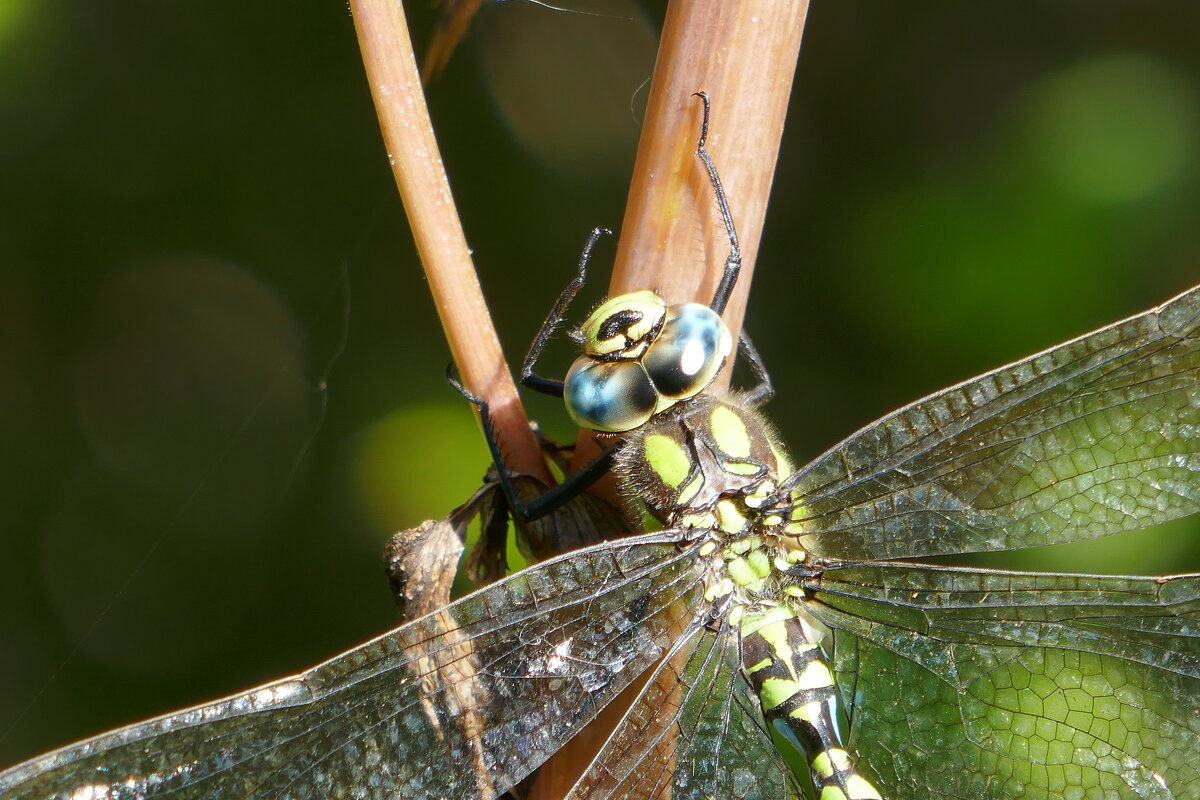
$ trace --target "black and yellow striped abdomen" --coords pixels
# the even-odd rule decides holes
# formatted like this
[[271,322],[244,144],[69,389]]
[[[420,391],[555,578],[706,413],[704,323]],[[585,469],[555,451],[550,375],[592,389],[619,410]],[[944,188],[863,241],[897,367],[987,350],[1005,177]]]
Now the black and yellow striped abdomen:
[[740,623],[743,668],[759,696],[766,720],[780,722],[790,731],[807,758],[819,800],[880,800],[880,794],[852,763],[837,727],[837,696],[833,676],[820,647],[820,636],[801,620],[803,597],[793,573],[806,559],[786,527],[791,521],[767,510],[781,480],[791,472],[790,462],[770,427],[760,415],[736,399],[701,396],[681,404],[628,435],[619,452],[616,470],[632,511],[644,518],[671,527],[706,528],[712,537],[700,552],[712,556],[714,566],[707,599],[725,598]]
[[791,610],[783,605],[765,612],[744,615],[741,622],[743,666],[761,701],[763,713],[768,721],[782,723],[793,735],[807,758],[819,800],[882,800],[872,783],[860,774],[842,745],[843,741],[837,726],[837,694],[832,673],[814,636]]

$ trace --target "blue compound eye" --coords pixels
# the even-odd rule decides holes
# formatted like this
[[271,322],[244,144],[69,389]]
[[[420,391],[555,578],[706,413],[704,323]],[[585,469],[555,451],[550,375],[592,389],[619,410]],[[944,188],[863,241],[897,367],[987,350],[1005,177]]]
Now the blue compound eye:
[[578,426],[596,431],[617,433],[631,430],[645,423],[657,409],[658,397],[644,370],[637,362],[626,361],[600,362],[585,356],[576,360],[567,374],[564,384],[564,399],[568,413]]
[[691,397],[703,391],[712,381],[732,350],[732,337],[720,316],[709,307],[698,303],[689,303],[669,307],[662,329],[643,357],[642,362],[658,394],[671,402]]

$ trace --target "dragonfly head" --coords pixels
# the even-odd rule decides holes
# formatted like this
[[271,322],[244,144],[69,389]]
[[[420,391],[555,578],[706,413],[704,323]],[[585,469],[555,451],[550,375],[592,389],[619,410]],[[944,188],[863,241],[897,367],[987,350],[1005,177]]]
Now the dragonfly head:
[[712,382],[732,351],[732,336],[720,316],[709,307],[698,303],[668,305],[655,292],[641,291],[612,298],[597,308],[579,328],[584,352],[571,367],[565,380],[564,397],[569,415],[581,427],[608,433],[623,433],[641,426],[656,414],[703,391]]

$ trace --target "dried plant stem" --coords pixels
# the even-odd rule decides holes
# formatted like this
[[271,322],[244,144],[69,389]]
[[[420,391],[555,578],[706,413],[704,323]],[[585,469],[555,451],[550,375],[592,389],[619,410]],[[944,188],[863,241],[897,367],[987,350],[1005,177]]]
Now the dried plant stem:
[[[776,162],[808,4],[807,0],[757,0],[745,3],[673,0],[668,8],[610,287],[611,295],[651,287],[671,301],[709,301],[719,281],[730,246],[706,173],[695,153],[703,106],[694,93],[707,91],[712,101],[708,148],[720,172],[741,243],[743,271],[724,316],[735,334],[740,331]],[[566,795],[608,737],[627,705],[614,701],[595,722],[570,741],[542,768],[528,800],[552,800]],[[583,464],[597,452],[590,434],[583,433],[577,447],[576,464]]]
[[740,330],[776,163],[807,7],[803,0],[758,0],[748,3],[675,0],[668,9],[624,218],[611,289],[622,292],[654,286],[670,301],[709,300],[719,280],[729,245],[707,176],[694,151],[701,121],[701,104],[695,93],[707,92],[713,100],[708,148],[719,170],[741,240],[743,272],[725,316],[733,331]]
[[[742,273],[724,316],[735,336],[740,331],[760,240],[808,5],[807,0],[758,0],[752,3],[705,2],[701,0],[675,0],[668,7],[610,286],[611,295],[651,287],[672,302],[709,301],[721,276],[729,244],[706,172],[695,153],[703,106],[695,94],[704,90],[713,99],[708,148],[718,168],[732,211],[742,248]],[[576,465],[584,463],[597,452],[589,434],[580,437]]]
[[398,0],[350,0],[368,78],[392,169],[455,363],[468,390],[488,402],[494,431],[504,446],[507,464],[515,471],[531,474],[548,483],[553,482],[532,434],[505,361],[480,289],[433,132],[402,7]]

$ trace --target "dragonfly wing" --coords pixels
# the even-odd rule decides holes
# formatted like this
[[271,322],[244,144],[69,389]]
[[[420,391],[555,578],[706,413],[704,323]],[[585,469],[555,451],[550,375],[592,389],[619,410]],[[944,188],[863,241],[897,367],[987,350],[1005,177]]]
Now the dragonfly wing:
[[727,625],[715,631],[698,620],[691,632],[658,666],[644,689],[567,800],[606,800],[616,798],[677,800],[711,798],[723,800],[772,800],[798,794],[798,788],[773,744],[755,694],[741,670],[738,636]]
[[792,476],[784,485],[795,490],[796,503],[791,512],[803,547],[810,552],[847,559],[880,560],[964,552],[1004,550],[1096,537],[1155,524],[1200,510],[1200,290],[1199,286],[1156,308],[924,398],[869,425]]
[[1023,797],[1200,798],[1200,578],[1200,574],[1153,578],[997,572],[900,564],[832,568],[808,583],[818,592],[805,608],[833,629],[833,657],[838,683],[851,717],[850,750],[888,798],[956,797],[989,800]]
[[655,663],[691,624],[695,608],[703,608],[702,559],[678,534],[659,533],[596,546],[535,566],[295,676],[235,696],[94,737],[0,773],[0,798],[90,797],[111,799],[168,796],[174,800],[217,797],[358,798],[488,798],[498,796],[544,761],[638,675]]

